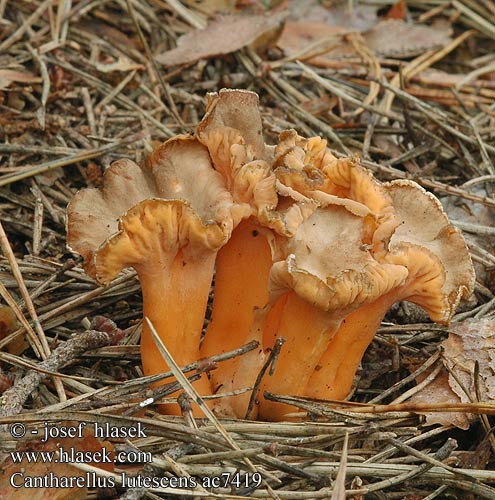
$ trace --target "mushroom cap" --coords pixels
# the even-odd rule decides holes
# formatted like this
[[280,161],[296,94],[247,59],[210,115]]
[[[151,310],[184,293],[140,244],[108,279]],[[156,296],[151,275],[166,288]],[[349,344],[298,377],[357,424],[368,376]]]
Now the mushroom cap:
[[326,149],[327,141],[319,137],[315,137],[308,139],[301,137],[295,130],[291,129],[282,132],[279,136],[279,141],[275,148],[274,153],[273,167],[278,179],[285,185],[289,186],[302,193],[323,188],[325,181],[325,177],[322,170]]
[[184,262],[202,259],[205,253],[214,253],[227,241],[229,233],[225,228],[213,221],[205,222],[189,204],[182,200],[149,199],[141,202],[130,209],[119,221],[119,231],[104,242],[95,254],[96,279],[102,283],[108,283],[125,267],[133,267],[139,272],[152,274],[161,270],[169,269],[179,253]]
[[224,180],[220,174],[213,169],[207,150],[193,137],[181,135],[167,141],[160,146],[146,159],[145,168],[155,181],[157,197],[172,200],[185,200],[206,223],[212,221],[224,224],[230,225],[229,230],[233,229],[231,220],[232,211],[240,207],[234,207],[232,196],[225,186]]
[[405,180],[397,180],[384,185],[392,200],[398,225],[392,235],[388,244],[389,253],[386,258],[387,261],[408,266],[410,275],[408,287],[406,300],[416,303],[422,307],[429,313],[432,320],[441,323],[448,323],[461,299],[466,298],[473,292],[475,279],[474,270],[468,249],[461,232],[449,222],[438,199],[413,181]]
[[261,116],[259,110],[259,99],[257,93],[245,90],[223,89],[218,93],[209,93],[205,115],[197,127],[196,134],[199,140],[209,148],[214,164],[216,155],[229,158],[231,145],[237,143],[238,137],[242,139],[248,151],[248,157],[267,161],[269,155],[263,139]]
[[339,316],[344,316],[362,304],[371,302],[404,282],[408,273],[405,267],[391,263],[381,263],[375,260],[369,249],[369,243],[372,237],[366,219],[352,213],[342,206],[333,206],[319,208],[303,222],[299,226],[294,236],[286,241],[276,240],[277,247],[273,252],[275,256],[285,255],[285,259],[277,261],[272,267],[270,277],[271,296],[273,301],[285,291],[292,289],[301,297],[315,306],[326,311],[338,311]]
[[78,253],[84,258],[84,266],[87,273],[94,278],[96,274],[94,263],[94,255],[96,251],[103,242],[118,230],[118,223],[121,216],[134,205],[144,199],[157,196],[153,180],[131,160],[124,159],[114,162],[104,173],[102,189],[89,188],[78,191],[69,203],[67,210],[67,243],[70,250]]
[[281,133],[279,137],[279,142],[275,149],[273,165],[278,179],[284,184],[293,188],[300,192],[318,196],[318,192],[324,193],[356,201],[368,207],[370,211],[379,216],[391,210],[391,200],[382,186],[373,176],[369,170],[359,165],[358,158],[348,158],[338,159],[327,149],[327,141],[318,136],[307,139],[299,136],[295,130],[288,130]]
[[207,147],[216,170],[222,174],[236,204],[242,205],[243,209],[234,212],[234,226],[243,218],[254,216],[264,225],[285,236],[292,236],[299,224],[316,208],[317,203],[309,198],[299,199],[292,197],[290,193],[281,191],[271,167],[273,148],[265,145],[262,133],[262,126],[258,95],[250,91],[222,89],[219,93],[209,94],[207,108],[205,116],[198,126],[196,132],[199,141]]
[[274,170],[279,182],[285,186],[303,194],[323,206],[331,204],[340,204],[356,215],[363,216],[370,214],[374,217],[373,252],[384,252],[384,246],[395,227],[396,223],[393,213],[392,200],[380,182],[375,179],[369,170],[360,166],[357,158],[349,158],[337,159],[327,148],[327,142],[318,136],[306,139],[298,135],[295,130],[288,130],[281,133],[279,144],[275,147]]
[[83,189],[76,194],[69,204],[67,221],[68,243],[69,248],[83,256],[86,270],[91,277],[96,277],[95,256],[98,250],[112,235],[122,230],[121,217],[144,200],[166,199],[173,201],[182,201],[182,205],[188,205],[187,212],[194,211],[200,219],[205,227],[214,224],[220,226],[225,240],[233,227],[232,214],[234,207],[232,197],[226,188],[221,175],[212,168],[208,151],[196,139],[186,136],[179,136],[164,143],[149,157],[143,169],[130,160],[121,160],[113,163],[105,172],[102,189]]

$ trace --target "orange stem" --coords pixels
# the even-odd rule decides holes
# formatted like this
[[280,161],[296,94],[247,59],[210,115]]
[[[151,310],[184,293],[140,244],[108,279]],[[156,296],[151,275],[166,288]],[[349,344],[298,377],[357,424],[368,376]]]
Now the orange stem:
[[[264,333],[264,347],[273,346],[277,337],[284,337],[286,341],[281,350],[273,376],[266,375],[261,387],[260,395],[265,391],[288,395],[303,395],[309,380],[318,362],[325,351],[341,321],[334,319],[332,315],[313,306],[299,297],[296,293],[291,291],[281,297],[279,301],[286,301],[279,319],[278,329],[270,326],[267,321]],[[295,410],[290,406],[260,399],[259,415],[263,418],[269,420],[283,420],[285,414]]]
[[[246,343],[253,321],[253,309],[262,307],[268,302],[268,276],[272,261],[270,248],[267,240],[258,224],[252,218],[241,222],[233,232],[229,242],[218,252],[216,263],[215,287],[211,322],[208,326],[205,338],[200,348],[201,356],[206,357],[232,350]],[[233,375],[238,363],[238,358],[219,363],[217,370],[211,371],[211,379],[214,392],[223,392],[232,390]],[[230,398],[222,398],[217,405],[226,408]],[[251,383],[243,376],[243,381],[247,387]],[[223,413],[231,413],[230,410],[223,409]]]
[[344,400],[352,389],[353,380],[362,358],[367,348],[371,342],[386,313],[397,299],[396,292],[387,294],[372,303],[364,305],[351,313],[345,318],[316,367],[307,385],[305,396],[314,398]]
[[[215,254],[203,255],[197,260],[186,260],[179,251],[170,266],[163,264],[161,268],[153,271],[138,269],[143,295],[143,315],[149,318],[165,345],[180,367],[200,359],[199,344],[213,272]],[[159,353],[146,323],[144,321],[141,342],[142,365],[145,375],[158,374],[170,370]],[[200,395],[211,395],[211,386],[205,374],[194,385]],[[181,414],[178,405],[161,405],[160,410],[168,414]],[[193,412],[198,416],[202,415],[198,407],[193,407]]]

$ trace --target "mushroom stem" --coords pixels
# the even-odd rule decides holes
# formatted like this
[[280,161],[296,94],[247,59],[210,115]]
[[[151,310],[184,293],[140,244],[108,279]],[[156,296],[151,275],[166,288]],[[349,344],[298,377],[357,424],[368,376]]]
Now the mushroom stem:
[[[272,376],[266,376],[261,387],[261,393],[267,391],[280,394],[303,395],[309,380],[315,369],[317,363],[325,351],[340,323],[340,319],[336,319],[331,313],[322,310],[312,305],[298,296],[295,292],[291,291],[281,297],[276,301],[285,301],[278,323],[274,320],[271,329],[269,323],[265,326],[263,343],[265,347],[274,345],[276,337],[284,337],[286,341],[282,348],[276,364],[275,371]],[[281,404],[261,399],[259,413],[261,418],[269,420],[282,420],[285,414],[294,410],[291,406]]]
[[[199,344],[213,272],[215,254],[203,255],[201,259],[185,259],[179,251],[171,265],[164,266],[157,271],[138,269],[138,274],[141,282],[143,297],[143,314],[151,321],[159,335],[180,367],[200,359]],[[162,373],[169,369],[166,363],[158,354],[150,355],[157,350],[146,322],[144,322],[141,343],[143,369],[146,376]],[[210,384],[206,376],[202,375],[200,379],[193,384],[200,395],[211,395]],[[180,414],[179,405],[164,405],[164,412],[168,414]],[[200,416],[199,408],[193,406],[193,412]]]
[[[254,308],[262,308],[268,301],[268,278],[272,261],[270,248],[263,229],[251,218],[241,222],[233,232],[229,241],[218,253],[216,263],[215,289],[213,302],[212,319],[207,329],[206,335],[200,350],[202,356],[207,357],[232,350],[245,343],[253,321],[253,314]],[[237,359],[232,359],[221,363],[216,370],[211,373],[212,386],[214,391],[227,391]]]
[[346,317],[330,342],[327,349],[321,358],[309,380],[305,393],[307,397],[325,399],[344,400],[351,391],[354,377],[365,351],[371,342],[386,313],[397,299],[396,292],[390,292],[371,303],[363,305]]

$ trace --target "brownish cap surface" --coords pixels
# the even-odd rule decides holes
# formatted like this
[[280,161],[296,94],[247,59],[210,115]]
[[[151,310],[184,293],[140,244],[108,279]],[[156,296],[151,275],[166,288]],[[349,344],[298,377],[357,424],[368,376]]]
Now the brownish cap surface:
[[[257,94],[246,90],[223,89],[218,93],[208,93],[208,101],[205,115],[197,127],[196,133],[200,141],[207,146],[216,165],[216,156],[230,155],[230,146],[235,143],[239,143],[239,135],[247,148],[250,159],[266,160],[268,156],[263,137],[261,117],[259,109],[259,99]],[[232,136],[229,136],[229,129]]]
[[371,236],[365,218],[354,215],[343,206],[330,206],[323,208],[319,208],[299,226],[294,237],[283,243],[283,248],[274,249],[275,256],[285,253],[285,259],[274,264],[271,273],[271,290],[273,299],[288,289],[293,289],[298,295],[319,308],[327,311],[341,310],[343,316],[360,305],[371,302],[404,282],[407,276],[407,269],[400,265],[376,262],[369,250],[368,243]]
[[209,94],[206,114],[198,126],[196,134],[200,142],[208,148],[215,169],[222,174],[237,206],[234,213],[234,226],[243,218],[253,215],[264,225],[281,234],[289,236],[293,234],[298,226],[317,206],[316,202],[306,197],[294,197],[292,193],[280,188],[271,166],[273,148],[265,145],[262,132],[262,125],[258,97],[255,93],[243,90],[232,90],[224,89],[217,93]]
[[[119,227],[119,221],[133,207],[148,199],[166,199],[182,213],[195,213],[203,225],[217,224],[227,236],[233,227],[230,212],[232,205],[232,197],[225,187],[222,177],[212,168],[207,150],[194,139],[183,136],[179,136],[164,143],[149,159],[146,168],[142,169],[130,160],[121,160],[115,163],[105,172],[103,188],[99,189],[85,189],[78,192],[68,206],[68,244],[71,250],[76,251],[84,257],[86,271],[92,276],[96,278],[95,261],[95,253],[111,236],[122,230],[122,223]],[[176,230],[184,227],[177,223]]]
[[374,238],[373,243],[375,252],[383,251],[384,244],[390,236],[396,224],[393,214],[392,200],[383,187],[373,176],[370,171],[360,166],[357,158],[350,158],[338,159],[327,149],[327,142],[318,136],[307,139],[300,136],[293,130],[288,130],[281,133],[279,144],[275,147],[274,168],[278,181],[285,186],[303,194],[323,206],[331,204],[344,206],[353,213],[360,216],[373,215],[374,219]]
[[409,300],[418,304],[427,310],[432,320],[441,323],[448,323],[461,299],[466,298],[473,292],[475,275],[468,249],[461,232],[450,223],[438,199],[414,182],[405,180],[391,182],[384,185],[393,202],[396,217],[399,223],[389,242],[389,253],[387,261],[407,266],[410,273],[410,279],[414,278],[408,286]]

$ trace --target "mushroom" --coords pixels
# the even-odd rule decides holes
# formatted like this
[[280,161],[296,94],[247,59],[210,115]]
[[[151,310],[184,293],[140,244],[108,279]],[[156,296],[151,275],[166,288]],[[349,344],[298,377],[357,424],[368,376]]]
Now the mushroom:
[[[85,257],[86,270],[101,283],[108,284],[123,268],[132,267],[137,271],[142,288],[144,316],[149,318],[179,366],[199,360],[199,343],[212,279],[216,252],[229,238],[233,225],[231,213],[234,205],[220,174],[213,169],[207,149],[193,138],[179,136],[164,143],[147,159],[145,167],[141,168],[129,160],[122,160],[115,163],[105,172],[103,189],[85,189],[78,192],[70,203],[68,209],[68,245]],[[155,346],[146,322],[144,322],[141,343],[142,360],[144,373],[150,375],[164,372],[168,369]],[[195,384],[201,395],[211,394],[210,384],[205,375]],[[171,405],[165,412],[174,413],[179,412],[178,405]]]
[[[316,204],[304,197],[298,201],[281,195],[277,190],[276,178],[271,167],[274,148],[264,145],[261,120],[257,95],[249,91],[223,90],[216,94],[209,94],[206,115],[198,126],[196,133],[198,140],[208,148],[215,169],[223,176],[237,208],[233,213],[235,227],[228,243],[219,251],[216,262],[215,285],[211,320],[201,347],[201,354],[206,357],[231,350],[245,343],[251,327],[255,308],[262,308],[268,302],[268,279],[272,261],[270,241],[274,234],[291,235],[303,219],[316,208]],[[222,363],[210,376],[214,390],[229,391],[237,361],[233,359]],[[230,415],[229,399],[225,398],[216,403],[215,409],[218,414]]]
[[336,158],[327,148],[327,141],[318,136],[307,139],[299,136],[295,130],[288,130],[280,133],[280,143],[275,147],[274,170],[279,183],[304,195],[321,204],[343,205],[351,212],[361,216],[370,215],[368,222],[373,225],[373,238],[372,242],[374,253],[384,250],[384,243],[397,223],[395,218],[391,199],[379,181],[374,178],[370,171],[359,165],[358,158]]
[[379,261],[406,267],[408,271],[406,280],[373,302],[365,304],[346,317],[321,358],[307,386],[306,396],[329,399],[345,399],[351,390],[354,376],[364,353],[374,336],[385,314],[395,302],[406,300],[425,308],[433,322],[448,324],[460,300],[469,296],[473,291],[475,276],[468,249],[460,231],[450,224],[439,201],[431,194],[412,181],[394,181],[383,185],[392,200],[396,218],[399,223],[389,239],[386,252],[378,255]]
[[[397,300],[409,300],[427,309],[433,321],[448,323],[460,299],[472,292],[474,276],[466,246],[459,232],[450,225],[437,199],[409,180],[381,184],[353,158],[336,159],[326,147],[326,141],[318,137],[304,139],[294,131],[283,132],[276,147],[264,144],[257,95],[248,91],[226,90],[208,96],[207,113],[197,128],[195,137],[179,136],[168,141],[152,153],[142,168],[127,159],[115,163],[105,172],[103,188],[80,190],[68,207],[68,244],[83,256],[88,273],[102,283],[107,283],[126,267],[135,267],[142,286],[144,315],[149,318],[179,365],[233,349],[254,338],[260,342],[260,349],[220,365],[209,380],[203,375],[195,384],[201,395],[234,390],[253,384],[270,348],[281,335],[286,339],[273,376],[264,378],[260,390],[305,396],[343,398],[349,393],[356,368],[388,308]],[[145,322],[141,342],[143,369],[148,376],[168,370],[158,353]],[[243,417],[250,394],[234,397],[223,398],[214,406],[218,414]],[[281,420],[291,407],[259,399],[259,416],[273,420]],[[201,346],[200,339],[214,267],[216,271],[212,318]],[[165,412],[178,413],[178,405],[169,405]]]
[[[263,345],[265,357],[279,336],[286,340],[277,361],[275,373],[264,378],[260,390],[293,395],[304,395],[310,378],[345,316],[361,305],[375,300],[403,282],[407,276],[407,271],[401,264],[381,263],[375,260],[368,247],[370,236],[367,218],[354,214],[343,205],[331,205],[319,208],[300,225],[292,238],[275,240],[273,254],[279,257],[270,270],[270,300],[268,305],[258,313],[252,328],[250,339],[257,339]],[[235,376],[234,389],[238,389],[255,378],[264,359],[257,353],[249,353],[240,359]],[[291,408],[260,398],[259,417],[270,420],[280,420]],[[249,395],[234,398],[232,404],[238,416],[244,415]]]

